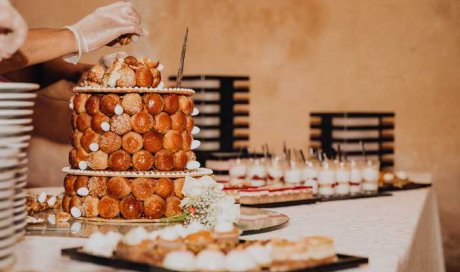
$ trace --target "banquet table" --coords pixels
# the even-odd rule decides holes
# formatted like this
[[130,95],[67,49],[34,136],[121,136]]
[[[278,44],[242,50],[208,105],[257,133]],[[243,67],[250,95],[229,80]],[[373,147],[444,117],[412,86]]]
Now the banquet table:
[[[260,239],[276,237],[294,238],[309,235],[323,235],[334,238],[336,250],[341,253],[369,257],[369,264],[346,271],[445,271],[444,266],[438,212],[435,196],[431,188],[417,190],[396,192],[391,196],[340,201],[322,202],[318,204],[277,208],[271,209],[286,214],[291,218],[286,227],[270,232],[244,236],[247,239]],[[62,248],[81,246],[85,239],[76,238],[28,236],[16,246],[17,263],[15,267],[16,271],[86,271],[91,272],[114,271],[110,268],[71,260],[61,256],[60,252]]]

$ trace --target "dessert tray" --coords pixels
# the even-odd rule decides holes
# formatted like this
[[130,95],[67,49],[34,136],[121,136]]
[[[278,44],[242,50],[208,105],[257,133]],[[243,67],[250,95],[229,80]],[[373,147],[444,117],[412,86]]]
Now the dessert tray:
[[177,171],[114,171],[107,171],[91,170],[87,170],[73,169],[69,167],[64,167],[62,170],[64,173],[74,175],[90,176],[113,177],[118,176],[118,177],[141,178],[179,178],[188,176],[195,177],[199,177],[207,175],[212,175],[213,171],[209,169],[205,168],[201,168],[193,170]]

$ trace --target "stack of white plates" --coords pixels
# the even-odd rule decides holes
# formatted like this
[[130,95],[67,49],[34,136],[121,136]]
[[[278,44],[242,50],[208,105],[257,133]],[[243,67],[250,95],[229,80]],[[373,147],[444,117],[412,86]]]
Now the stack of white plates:
[[27,151],[31,137],[33,108],[36,95],[33,91],[39,88],[37,84],[21,83],[0,83],[0,270],[3,270],[14,262],[13,247],[16,241],[22,238],[25,234],[26,216],[26,205],[25,207],[26,195],[24,189],[27,178]]

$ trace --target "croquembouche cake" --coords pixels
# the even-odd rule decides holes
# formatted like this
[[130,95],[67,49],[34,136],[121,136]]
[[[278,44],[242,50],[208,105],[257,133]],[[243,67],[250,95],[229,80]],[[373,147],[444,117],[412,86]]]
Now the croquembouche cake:
[[181,202],[184,197],[182,190],[186,176],[198,177],[211,174],[212,171],[200,168],[200,164],[196,161],[193,151],[201,143],[192,137],[199,129],[194,126],[193,116],[197,114],[193,100],[194,90],[182,88],[165,88],[161,78],[162,63],[146,58],[127,57],[116,59],[110,67],[97,65],[92,68],[74,90],[75,94],[69,103],[72,110],[72,128],[71,141],[72,149],[69,154],[70,167],[63,169],[68,174],[64,181],[65,194],[62,201],[62,208],[74,217],[116,219],[155,219],[178,216],[183,212]]

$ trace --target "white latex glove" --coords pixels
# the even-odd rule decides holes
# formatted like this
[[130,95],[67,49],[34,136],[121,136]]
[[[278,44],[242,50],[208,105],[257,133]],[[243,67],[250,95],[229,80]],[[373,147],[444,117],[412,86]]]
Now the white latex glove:
[[122,35],[131,34],[142,36],[149,34],[140,24],[141,20],[139,15],[132,3],[128,2],[117,2],[110,5],[98,8],[92,13],[83,18],[73,25],[64,27],[73,32],[78,43],[79,53],[64,57],[64,60],[71,63],[77,63],[83,53],[91,52],[108,44],[115,45],[118,43],[113,41],[117,39]]
[[0,61],[7,58],[11,57],[22,45],[26,37],[27,33],[27,25],[22,17],[10,3],[8,0],[0,0]]

